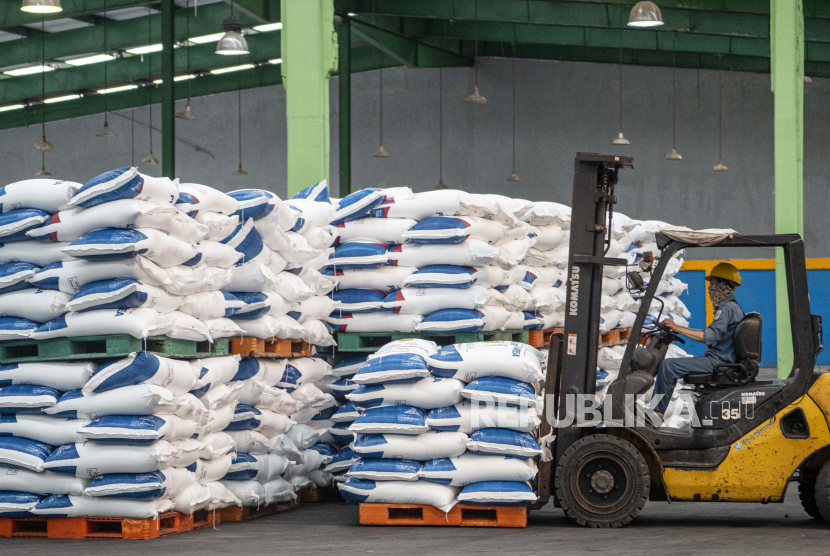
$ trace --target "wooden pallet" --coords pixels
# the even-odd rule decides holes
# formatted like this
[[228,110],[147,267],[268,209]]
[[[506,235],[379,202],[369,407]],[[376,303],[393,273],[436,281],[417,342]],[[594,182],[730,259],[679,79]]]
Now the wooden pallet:
[[398,340],[415,338],[430,340],[442,346],[458,343],[465,343],[487,341],[512,341],[524,343],[528,343],[528,330],[508,330],[504,331],[480,332],[449,333],[443,332],[391,333],[387,332],[375,333],[336,333],[337,352],[374,352],[387,343]]
[[298,498],[290,502],[268,505],[259,507],[249,506],[244,507],[232,506],[218,510],[222,522],[236,522],[252,520],[272,515],[297,508],[300,504],[300,499]]
[[497,527],[525,527],[527,523],[527,508],[523,506],[494,506],[456,505],[447,513],[429,505],[389,504],[360,504],[359,521],[362,525],[430,525]]
[[262,339],[250,337],[245,337],[241,338],[232,338],[230,342],[230,354],[243,356],[272,358],[305,357],[312,355],[312,345],[302,340],[296,339],[280,339],[276,338],[268,339]]
[[[548,346],[550,342],[550,337],[554,334],[564,334],[564,328],[554,328],[545,330],[533,330],[529,331],[529,339],[528,343],[532,346],[539,348]],[[600,347],[618,345],[626,343],[630,336],[631,328],[617,329],[601,334],[600,339]]]
[[130,539],[151,539],[171,534],[185,532],[197,528],[218,524],[220,520],[219,513],[206,511],[188,515],[177,512],[168,512],[161,514],[156,518],[141,519],[102,517],[68,518],[54,517],[34,517],[0,518],[0,537],[17,537],[67,539],[115,538]]
[[113,358],[125,356],[135,351],[146,350],[158,355],[174,358],[204,358],[229,354],[227,338],[217,339],[212,343],[170,338],[165,336],[154,336],[145,340],[126,335],[104,335],[102,336],[84,336],[43,340],[20,340],[0,342],[0,364],[41,361]]

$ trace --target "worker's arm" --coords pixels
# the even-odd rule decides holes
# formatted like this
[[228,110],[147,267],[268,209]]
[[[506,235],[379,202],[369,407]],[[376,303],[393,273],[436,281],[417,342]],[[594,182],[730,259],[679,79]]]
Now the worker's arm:
[[704,337],[705,331],[703,330],[695,329],[679,326],[670,319],[665,319],[662,323],[675,332],[697,342],[704,343],[705,341]]

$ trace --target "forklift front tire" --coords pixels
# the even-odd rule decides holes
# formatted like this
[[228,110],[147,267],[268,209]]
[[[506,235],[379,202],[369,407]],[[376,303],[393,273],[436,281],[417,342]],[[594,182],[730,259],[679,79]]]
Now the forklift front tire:
[[581,525],[599,528],[616,528],[627,524],[639,515],[649,498],[650,480],[647,462],[637,449],[630,443],[613,436],[602,434],[596,434],[582,438],[571,445],[560,458],[555,473],[555,484],[556,494],[566,515]]

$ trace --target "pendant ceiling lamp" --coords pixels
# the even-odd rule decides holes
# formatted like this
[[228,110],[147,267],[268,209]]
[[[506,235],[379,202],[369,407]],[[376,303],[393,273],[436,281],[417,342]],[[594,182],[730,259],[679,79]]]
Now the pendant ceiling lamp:
[[512,170],[506,181],[511,182],[515,182],[520,181],[521,178],[517,175],[515,170],[516,154],[515,114],[515,94],[516,72],[515,43],[514,45],[513,43],[512,56],[511,98],[512,122]]
[[28,13],[45,14],[57,13],[63,11],[59,0],[23,0],[21,10]]
[[[155,165],[159,164],[158,159],[154,156],[152,147],[153,145],[153,120],[152,99],[148,105],[149,111],[149,153],[142,161],[142,163]],[[151,35],[151,27],[152,19],[149,15],[151,12],[151,5],[148,3],[148,44],[152,44]],[[152,56],[148,56],[148,77],[150,82],[152,83]]]
[[486,104],[487,100],[479,93],[478,74],[478,65],[477,61],[478,55],[478,23],[477,0],[475,0],[474,6],[475,34],[474,72],[475,80],[474,85],[474,89],[473,93],[466,97],[465,102],[473,104]]
[[448,186],[443,181],[443,69],[439,67],[439,146],[439,182],[434,187],[435,190],[448,189]]
[[229,1],[231,12],[230,16],[223,21],[223,29],[225,32],[217,44],[215,53],[223,55],[240,55],[249,54],[249,50],[246,39],[242,33],[241,25],[238,19],[234,15],[233,11],[234,3]]
[[622,57],[622,21],[620,21],[619,36],[619,115],[619,132],[617,137],[612,140],[612,144],[617,145],[629,145],[630,141],[624,137],[623,132],[623,80]]
[[[43,152],[53,151],[54,146],[46,139],[45,130],[45,71],[41,71],[41,78],[42,91],[41,104],[42,135],[41,139],[34,144],[34,148],[38,151]],[[44,21],[42,16],[41,21],[41,53],[42,61],[41,68],[45,67],[45,62],[44,39],[45,35],[44,28]],[[46,171],[44,167],[42,171]]]
[[650,1],[645,0],[639,2],[631,9],[627,25],[633,27],[654,27],[664,25],[661,12],[657,5]]
[[41,169],[34,175],[37,177],[47,177],[51,176],[51,174],[45,167],[45,152],[42,152],[42,164]]
[[379,69],[379,148],[371,155],[375,158],[381,158],[389,156],[383,145],[383,70],[380,66],[380,58],[378,63]]
[[728,171],[728,167],[722,163],[722,78],[721,59],[721,55],[719,55],[718,84],[718,145],[719,147],[718,164],[712,168],[715,171]]
[[[104,95],[104,107],[105,119],[103,128],[96,133],[96,137],[111,137],[116,135],[110,128],[108,122],[108,95]],[[108,55],[107,42],[108,35],[107,32],[107,2],[104,0],[103,5],[104,21],[103,25],[104,43],[104,55]],[[107,67],[106,59],[103,63],[104,79],[104,89],[108,89]]]
[[241,74],[240,72],[238,95],[238,168],[231,174],[235,176],[246,176],[249,174],[242,168],[242,131],[241,108]]
[[[187,79],[188,95],[185,107],[183,111],[174,113],[176,118],[188,121],[194,121],[197,119],[191,108],[191,79]],[[190,37],[189,24],[190,17],[189,6],[189,0],[186,1],[186,36]],[[189,46],[186,50],[186,75],[190,76],[190,49]]]
[[682,156],[676,151],[676,101],[675,72],[676,71],[675,64],[675,35],[673,35],[672,67],[672,152],[666,155],[666,160],[682,160]]

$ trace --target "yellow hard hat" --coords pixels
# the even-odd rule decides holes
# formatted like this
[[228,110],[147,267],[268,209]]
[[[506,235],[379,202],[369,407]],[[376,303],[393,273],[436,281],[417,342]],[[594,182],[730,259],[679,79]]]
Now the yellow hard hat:
[[741,276],[738,269],[733,264],[722,262],[715,266],[706,278],[707,282],[713,278],[717,278],[730,281],[739,286],[741,285]]

